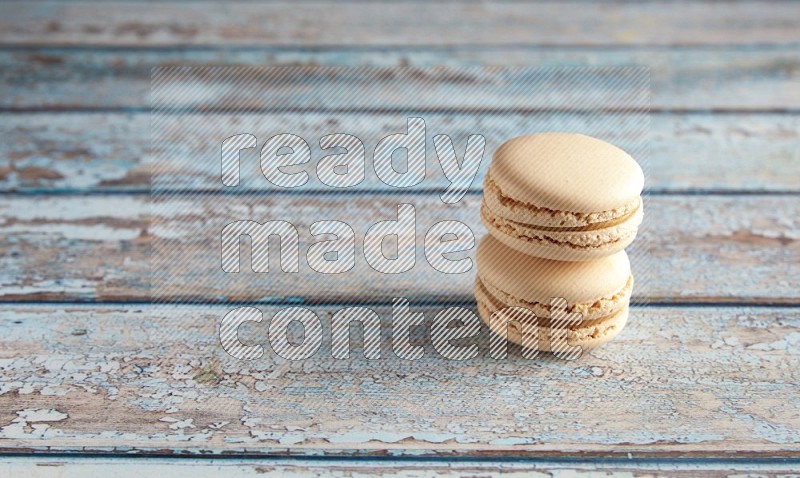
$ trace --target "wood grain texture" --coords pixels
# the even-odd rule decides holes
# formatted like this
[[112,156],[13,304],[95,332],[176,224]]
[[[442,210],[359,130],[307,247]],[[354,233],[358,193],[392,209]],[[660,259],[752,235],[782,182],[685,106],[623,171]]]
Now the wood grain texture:
[[[390,342],[390,313],[385,306],[376,307],[386,331],[382,358],[370,361],[354,353],[349,360],[335,360],[330,357],[328,317],[343,306],[313,307],[324,323],[323,345],[312,359],[287,363],[268,348],[266,322],[241,327],[241,341],[266,345],[264,356],[252,362],[237,361],[223,351],[216,337],[218,322],[228,309],[210,306],[111,306],[5,305],[0,314],[0,446],[4,450],[177,454],[198,453],[455,456],[602,457],[798,458],[800,454],[800,397],[794,392],[800,376],[800,308],[636,307],[625,330],[615,341],[572,362],[547,359],[530,360],[513,351],[506,360],[490,359],[486,353],[486,331],[476,339],[483,353],[464,362],[439,357],[427,341],[425,356],[413,362],[393,358]],[[284,306],[262,307],[267,319]],[[429,320],[440,308],[422,308]]]
[[[150,209],[147,196],[10,196],[0,207],[2,263],[2,300],[55,300],[102,301],[146,300],[149,296],[149,253],[152,245],[174,248],[169,255],[171,276],[159,276],[158,290],[164,298],[202,301],[229,300],[267,301],[291,298],[307,300],[384,300],[393,296],[435,300],[470,300],[473,274],[449,275],[446,280],[427,263],[421,250],[428,227],[439,220],[453,219],[465,222],[479,238],[485,233],[477,215],[481,195],[469,194],[455,206],[444,207],[436,194],[305,195],[299,194],[280,195],[268,194],[244,200],[235,196],[178,197],[172,205],[179,212],[149,216]],[[655,196],[647,198],[645,226],[629,250],[638,276],[635,298],[642,301],[799,303],[800,295],[800,204],[796,196],[711,196]],[[292,222],[300,232],[300,272],[267,274],[223,274],[218,263],[219,234],[226,223],[245,219],[271,220],[282,219]],[[367,266],[359,245],[369,225],[396,216],[398,203],[412,203],[417,211],[417,263],[412,271],[390,277],[377,273]],[[356,235],[356,267],[350,272],[335,276],[314,273],[304,260],[309,239],[308,227],[312,222],[325,219],[343,220],[352,226]],[[244,248],[243,269],[249,271],[248,248]],[[277,268],[277,254],[272,254],[272,268]]]
[[471,3],[455,5],[444,2],[405,2],[387,5],[364,3],[333,5],[326,2],[304,2],[300,7],[289,2],[214,4],[193,2],[161,3],[116,2],[112,4],[38,2],[34,3],[10,2],[5,5],[0,26],[0,43],[15,45],[46,44],[72,45],[159,46],[192,45],[259,45],[324,46],[359,45],[478,45],[526,44],[545,45],[667,45],[774,44],[797,43],[796,19],[800,16],[800,6],[787,2],[741,3],[719,4],[708,2],[696,3],[648,2],[641,4],[615,2],[588,7],[584,2],[541,2],[534,5],[519,3]]
[[28,457],[0,457],[0,472],[6,472],[10,476],[25,476],[33,478],[67,478],[91,476],[114,476],[118,478],[137,478],[141,476],[168,476],[176,478],[193,478],[211,476],[222,478],[236,477],[287,478],[309,477],[460,478],[488,477],[499,476],[509,478],[592,478],[601,473],[605,477],[618,478],[667,476],[679,478],[698,478],[755,476],[769,478],[783,478],[790,475],[797,467],[791,460],[767,463],[732,459],[707,462],[701,461],[649,460],[645,462],[634,459],[593,461],[581,458],[573,462],[538,460],[467,460],[399,459],[359,460],[332,458],[321,460],[302,458],[193,458],[183,457],[179,460],[156,457],[142,458],[73,456],[67,457],[51,457],[41,455]]
[[141,108],[150,106],[150,68],[169,66],[282,66],[301,65],[411,67],[450,66],[620,66],[642,65],[650,68],[653,109],[688,110],[795,110],[800,108],[800,46],[766,47],[752,46],[745,48],[732,47],[712,48],[617,48],[609,49],[587,48],[475,47],[420,49],[404,47],[385,49],[346,48],[307,50],[292,48],[270,49],[227,49],[223,48],[147,50],[37,48],[0,50],[0,108],[16,110],[91,108]]
[[[800,201],[800,39],[797,34],[800,4],[788,2],[679,3],[658,1],[641,3],[542,2],[538,4],[408,2],[393,4],[264,3],[4,2],[0,12],[0,192],[14,192],[0,201],[0,453],[59,455],[0,459],[0,475],[61,476],[94,474],[247,475],[286,476],[316,474],[572,476],[619,475],[722,476],[745,473],[775,476],[797,472],[800,461]],[[360,238],[371,223],[392,217],[400,201],[418,208],[418,245],[428,226],[439,219],[460,219],[481,235],[477,214],[481,175],[459,206],[444,208],[435,193],[445,183],[438,168],[427,179],[428,192],[389,195],[368,171],[367,194],[260,194],[243,203],[231,196],[179,196],[180,213],[151,212],[146,193],[151,67],[303,65],[414,67],[443,66],[649,66],[653,115],[646,225],[631,251],[638,283],[631,322],[616,341],[573,362],[527,361],[515,350],[507,361],[493,360],[486,354],[486,329],[480,337],[481,356],[462,362],[444,360],[426,343],[426,357],[410,363],[393,357],[389,332],[384,332],[381,360],[332,360],[328,340],[313,359],[292,363],[279,358],[267,344],[267,324],[242,326],[241,339],[266,346],[266,356],[252,362],[234,361],[220,346],[216,327],[231,305],[149,305],[152,246],[168,245],[188,264],[213,263],[218,228],[233,219],[290,219],[300,228],[304,252],[309,224],[318,219],[346,219]],[[168,299],[205,302],[256,301],[267,319],[290,304],[309,306],[321,317],[327,338],[333,312],[369,300],[387,327],[391,322],[388,298],[405,296],[430,319],[448,302],[470,307],[473,271],[446,281],[426,263],[420,249],[413,273],[382,281],[369,273],[359,248],[355,273],[332,279],[302,271],[299,276],[245,274],[235,290],[220,288],[219,274],[177,267],[174,283],[156,275],[156,288]],[[490,143],[538,126],[542,117],[520,111],[480,121]],[[175,168],[183,193],[215,178],[187,159],[207,154],[198,138],[178,137],[191,148]],[[360,111],[336,117],[361,126],[368,145],[398,117]],[[357,108],[414,106],[389,78],[370,86],[380,94]],[[482,88],[473,78],[440,76],[428,82],[430,98],[451,89],[466,97]],[[479,126],[464,115],[437,111],[429,120],[456,138]],[[312,143],[331,128],[332,115],[310,113],[303,118]],[[535,109],[542,105],[496,97],[497,109]],[[305,110],[337,105],[310,102],[311,95],[298,95],[290,106]],[[175,460],[176,455],[241,455],[226,461]],[[148,461],[88,457],[103,453],[148,455]],[[607,139],[637,148],[634,140],[609,127]],[[590,131],[593,125],[572,117],[561,128]],[[444,109],[470,109],[462,100],[439,104]],[[268,121],[285,121],[272,112]]]
[[[659,114],[650,117],[649,149],[646,162],[647,190],[653,192],[720,191],[777,192],[800,192],[800,116],[775,114]],[[0,144],[0,158],[5,164],[0,171],[0,191],[80,192],[84,191],[127,192],[149,191],[150,171],[145,160],[150,154],[150,119],[147,113],[67,113],[40,114],[0,114],[0,134],[10,139]],[[220,141],[231,134],[247,132],[257,133],[260,146],[267,138],[264,125],[284,125],[290,120],[299,127],[294,133],[302,136],[316,149],[319,138],[334,131],[344,130],[361,138],[370,153],[379,139],[403,126],[405,116],[382,114],[320,114],[297,115],[265,114],[256,116],[257,122],[248,126],[242,123],[247,117],[210,119],[182,135],[177,131],[174,141],[188,146],[184,159],[171,161],[170,167],[183,182],[176,187],[187,190],[216,188],[219,181],[217,168],[210,169],[194,158],[217,156]],[[479,189],[494,148],[510,137],[539,130],[571,130],[594,134],[629,151],[641,161],[642,138],[626,136],[625,132],[641,131],[640,116],[610,115],[601,123],[576,115],[527,114],[475,115],[430,113],[423,115],[431,137],[441,132],[450,135],[461,156],[466,135],[480,132],[487,138],[487,150],[472,190]],[[446,187],[448,183],[429,144],[431,157],[424,186],[431,189]],[[370,173],[358,188],[379,190],[387,186]],[[257,159],[242,165],[244,179],[258,176]],[[252,184],[261,189],[270,185],[264,180]],[[326,188],[311,174],[314,187]]]

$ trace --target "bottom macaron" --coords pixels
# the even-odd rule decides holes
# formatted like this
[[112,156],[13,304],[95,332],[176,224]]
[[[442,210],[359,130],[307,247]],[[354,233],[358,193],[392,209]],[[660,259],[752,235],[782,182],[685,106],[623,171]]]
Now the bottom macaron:
[[490,234],[481,239],[476,255],[477,273],[474,290],[480,316],[492,330],[511,341],[528,348],[535,348],[542,351],[553,351],[554,345],[562,346],[566,345],[589,349],[605,344],[619,334],[627,321],[634,282],[627,254],[623,251],[591,261],[565,262],[530,256],[508,246]]

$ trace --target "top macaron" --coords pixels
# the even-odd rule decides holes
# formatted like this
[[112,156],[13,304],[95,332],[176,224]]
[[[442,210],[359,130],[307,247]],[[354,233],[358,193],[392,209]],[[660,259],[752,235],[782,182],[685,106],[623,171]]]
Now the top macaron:
[[616,146],[585,135],[569,133],[538,133],[515,138],[500,146],[495,152],[484,182],[484,200],[481,210],[481,218],[491,235],[507,245],[521,252],[542,258],[566,261],[590,260],[611,255],[623,249],[633,241],[643,217],[641,194],[644,181],[642,169],[630,155]]

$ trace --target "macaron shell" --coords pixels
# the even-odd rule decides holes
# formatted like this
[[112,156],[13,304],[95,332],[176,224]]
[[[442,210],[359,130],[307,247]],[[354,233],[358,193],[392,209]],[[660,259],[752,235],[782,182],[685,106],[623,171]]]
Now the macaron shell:
[[491,165],[491,176],[503,192],[512,199],[532,204],[541,208],[579,213],[589,213],[612,210],[629,204],[639,196],[643,188],[644,178],[641,168],[625,151],[601,140],[580,134],[568,133],[539,133],[515,138],[501,145],[494,154]]
[[485,203],[481,208],[481,219],[490,234],[508,246],[523,253],[547,259],[563,261],[587,261],[607,256],[621,251],[634,241],[643,218],[643,211],[640,206],[620,222],[610,221],[611,225],[603,228],[579,229],[561,228],[543,228],[518,222],[504,218],[494,213]]
[[592,261],[564,262],[534,257],[507,246],[491,235],[487,235],[481,241],[477,249],[476,260],[479,274],[482,280],[511,295],[525,301],[549,304],[551,298],[557,297],[565,298],[569,305],[584,303],[592,303],[601,298],[612,296],[618,291],[624,288],[631,274],[628,257],[624,250]]
[[[620,333],[625,326],[629,317],[629,308],[627,306],[613,314],[598,320],[584,322],[567,330],[567,344],[571,346],[578,346],[583,350],[588,350],[599,347],[612,340]],[[552,348],[550,342],[551,330],[543,320],[542,325],[538,325],[538,342],[529,335],[524,333],[514,323],[510,322],[507,328],[507,337],[510,342],[527,347],[534,347],[541,352],[550,352]],[[491,318],[493,313],[501,308],[497,302],[487,295],[476,283],[475,294],[477,301],[477,309],[480,317],[493,333],[502,335],[503,331],[497,329],[497,324],[493,324]],[[532,315],[530,320],[536,320]]]

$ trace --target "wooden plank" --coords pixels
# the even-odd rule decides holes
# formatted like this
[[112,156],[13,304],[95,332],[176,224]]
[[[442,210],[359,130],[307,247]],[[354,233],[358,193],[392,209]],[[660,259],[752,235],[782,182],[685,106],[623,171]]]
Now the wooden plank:
[[[328,320],[323,320],[323,344],[315,356],[294,363],[278,357],[267,344],[266,320],[286,305],[263,307],[265,322],[241,327],[241,341],[266,346],[264,356],[248,363],[231,358],[221,348],[217,334],[218,322],[229,308],[209,306],[113,306],[5,305],[0,316],[0,446],[4,451],[81,452],[181,454],[206,453],[329,455],[381,455],[567,458],[789,458],[800,458],[800,396],[795,393],[800,376],[800,312],[799,308],[695,307],[635,307],[627,327],[615,341],[572,362],[549,359],[527,360],[514,350],[504,361],[488,357],[486,328],[476,339],[481,351],[474,359],[456,361],[437,356],[422,330],[417,337],[425,346],[425,355],[416,361],[400,360],[391,353],[391,314],[386,306],[374,307],[383,321],[383,356],[372,361],[355,354],[343,361],[330,356]],[[312,307],[324,319],[344,306]],[[416,308],[430,319],[441,307]]]
[[[463,221],[480,237],[485,233],[478,217],[480,194],[468,194],[456,206],[444,206],[435,194],[369,194],[281,195],[269,194],[248,199],[235,196],[178,196],[173,214],[156,210],[148,223],[148,196],[11,196],[0,205],[0,249],[4,250],[0,280],[2,300],[63,300],[112,301],[145,300],[149,297],[149,247],[175,248],[162,270],[171,271],[175,276],[159,276],[156,289],[164,298],[207,301],[224,300],[263,301],[296,298],[307,300],[386,300],[394,296],[433,300],[470,300],[473,273],[449,275],[446,280],[426,262],[422,250],[425,232],[435,221],[451,219]],[[700,196],[655,196],[647,198],[645,226],[629,250],[637,276],[635,298],[642,301],[799,303],[800,294],[800,203],[794,195]],[[218,240],[223,226],[233,220],[288,220],[298,227],[301,245],[300,273],[223,274],[218,262]],[[409,273],[388,276],[377,273],[366,265],[360,244],[370,224],[397,216],[397,204],[412,203],[417,210],[417,264]],[[335,276],[314,273],[307,265],[304,255],[311,237],[307,228],[313,222],[328,219],[342,220],[353,226],[356,238],[356,266],[352,271]],[[245,251],[244,270],[250,270]]]
[[693,3],[676,3],[660,1],[641,4],[611,3],[587,8],[584,2],[541,2],[534,5],[514,3],[474,3],[455,5],[443,2],[408,2],[386,5],[356,3],[332,6],[325,2],[306,2],[300,7],[288,2],[252,3],[239,2],[224,6],[193,2],[142,5],[135,2],[96,3],[12,2],[6,4],[0,22],[0,43],[11,45],[38,45],[42,44],[138,46],[217,45],[331,46],[352,45],[485,45],[522,44],[547,45],[704,45],[797,43],[796,19],[800,16],[800,7],[792,3],[781,2],[716,4],[711,2]]
[[800,89],[796,86],[800,65],[800,49],[796,46],[775,47],[749,46],[745,48],[623,48],[605,49],[589,48],[473,47],[417,49],[411,48],[381,49],[345,48],[313,50],[292,49],[227,49],[223,48],[146,50],[37,48],[0,50],[0,109],[142,108],[150,105],[150,73],[152,67],[233,65],[244,66],[317,65],[340,66],[370,65],[386,67],[473,66],[619,66],[642,65],[651,68],[652,108],[657,109],[676,109],[795,110],[800,108]]
[[472,112],[523,111],[649,111],[649,69],[642,67],[563,69],[530,67],[512,68],[481,66],[468,68],[443,66],[432,68],[346,68],[309,66],[297,68],[268,68],[214,69],[157,68],[152,70],[151,106],[160,111],[193,111],[207,113],[225,111],[448,111],[454,110]]
[[[649,149],[646,162],[647,190],[653,192],[724,191],[800,192],[800,116],[775,114],[661,114],[650,116]],[[104,113],[36,114],[0,114],[0,133],[9,140],[0,145],[0,158],[5,158],[7,164],[0,172],[0,190],[35,192],[117,191],[140,192],[149,190],[150,172],[145,160],[150,150],[150,120],[148,114]],[[296,125],[298,134],[314,145],[320,137],[334,130],[344,130],[361,138],[370,153],[379,139],[401,127],[406,118],[400,114],[265,114],[254,117],[239,115],[234,125],[229,117],[205,121],[181,135],[181,129],[176,131],[174,141],[184,143],[188,149],[183,157],[171,161],[170,168],[182,182],[175,186],[185,190],[217,188],[219,171],[215,163],[195,159],[217,156],[221,140],[232,134],[246,132],[257,133],[260,146],[268,137],[263,125]],[[467,134],[481,133],[487,138],[487,148],[481,167],[471,189],[479,190],[493,149],[509,137],[541,130],[571,130],[595,135],[623,147],[642,160],[644,140],[624,133],[643,131],[637,116],[609,115],[601,122],[577,115],[527,114],[479,115],[425,113],[424,117],[430,136],[444,132],[451,136],[460,155]],[[427,188],[439,189],[448,185],[430,145],[431,157],[425,182]],[[356,189],[384,190],[387,186],[370,173]],[[244,178],[260,175],[256,168],[257,160],[250,157],[242,167]],[[267,181],[252,181],[252,188],[269,187]],[[312,174],[312,186],[325,188]],[[315,148],[314,163],[321,153]]]
[[797,467],[793,462],[755,462],[743,460],[716,460],[709,462],[662,460],[642,462],[637,460],[595,461],[588,459],[572,462],[538,460],[532,461],[518,460],[492,461],[487,459],[462,461],[419,459],[350,459],[328,458],[323,460],[302,458],[227,458],[221,459],[183,458],[128,458],[124,457],[98,458],[83,456],[57,457],[36,456],[32,457],[0,457],[0,471],[10,476],[24,476],[34,478],[68,478],[90,476],[114,476],[118,478],[136,478],[142,476],[168,476],[176,478],[192,478],[210,476],[221,478],[236,477],[286,478],[339,476],[401,478],[409,477],[458,478],[481,476],[499,476],[508,478],[593,477],[602,472],[602,476],[626,478],[633,476],[645,478],[660,476],[687,478],[727,476],[744,474],[778,478],[792,473]]

